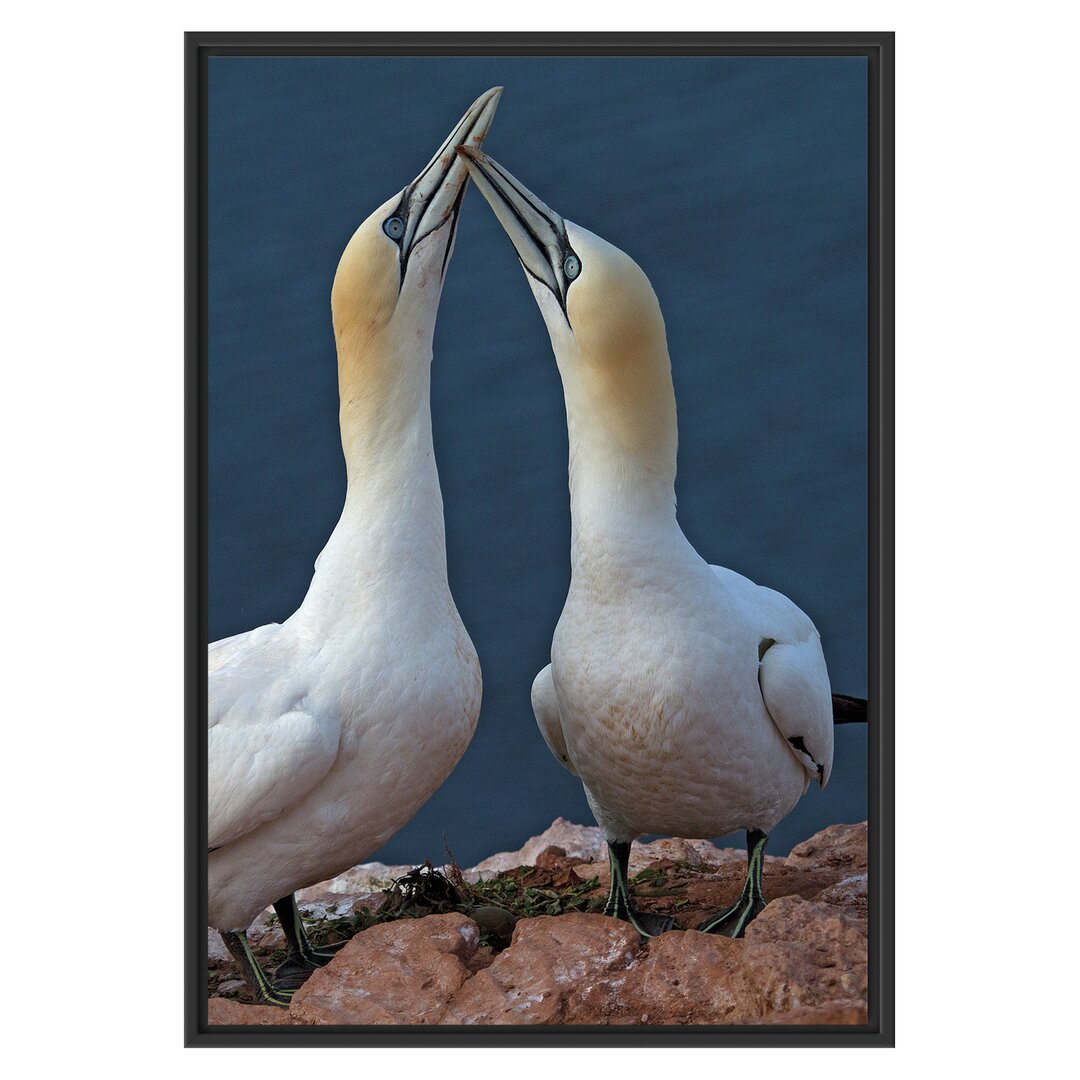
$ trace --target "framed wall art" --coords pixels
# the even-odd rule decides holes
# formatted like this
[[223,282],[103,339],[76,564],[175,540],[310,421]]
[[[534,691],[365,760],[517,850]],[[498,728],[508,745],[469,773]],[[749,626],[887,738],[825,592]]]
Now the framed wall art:
[[892,1045],[892,743],[893,38],[891,34],[188,34],[187,39],[187,1042],[192,1045],[656,1043]]

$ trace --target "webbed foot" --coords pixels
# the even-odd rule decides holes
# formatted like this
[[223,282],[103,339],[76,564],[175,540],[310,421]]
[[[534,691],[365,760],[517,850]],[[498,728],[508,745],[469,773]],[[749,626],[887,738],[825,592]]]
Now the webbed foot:
[[747,876],[741,895],[731,907],[706,919],[695,928],[699,931],[735,938],[742,937],[747,926],[766,906],[762,892],[762,872],[765,846],[768,836],[758,830],[747,830],[748,864]]
[[655,937],[676,928],[676,923],[673,917],[655,913],[649,913],[634,911],[630,920],[644,937]]
[[657,936],[674,928],[676,924],[672,917],[660,914],[640,912],[631,904],[627,882],[627,875],[630,847],[629,843],[608,840],[608,844],[611,884],[608,899],[602,914],[629,922],[645,940]]
[[221,938],[236,962],[257,1004],[288,1007],[295,987],[281,987],[274,985],[262,969],[251,948],[245,931],[221,931]]
[[255,1004],[268,1005],[284,1008],[288,1008],[294,993],[293,989],[282,989],[275,986],[271,986],[255,995]]
[[761,897],[750,898],[744,893],[732,907],[705,920],[695,928],[700,932],[709,933],[735,938],[741,937],[750,921],[765,908],[765,903]]
[[289,956],[273,971],[272,984],[275,991],[290,993],[301,987],[320,965],[295,957]]

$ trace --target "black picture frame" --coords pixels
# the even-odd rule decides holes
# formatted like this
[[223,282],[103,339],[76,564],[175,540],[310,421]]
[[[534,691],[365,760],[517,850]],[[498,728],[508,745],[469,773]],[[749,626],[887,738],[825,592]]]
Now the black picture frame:
[[[620,34],[510,33],[379,34],[348,33],[186,33],[185,37],[185,760],[185,1046],[572,1045],[894,1046],[894,486],[894,33],[632,33]],[[207,60],[217,55],[495,55],[859,55],[868,59],[868,249],[869,594],[868,617],[869,775],[869,973],[868,1024],[856,1026],[427,1027],[209,1026],[207,1022],[206,879],[207,403]]]

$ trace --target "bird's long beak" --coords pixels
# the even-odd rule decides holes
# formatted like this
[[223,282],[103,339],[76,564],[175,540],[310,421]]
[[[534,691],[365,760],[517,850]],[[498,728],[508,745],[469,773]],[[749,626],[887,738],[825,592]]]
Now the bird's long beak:
[[550,289],[566,314],[566,292],[572,280],[566,273],[567,259],[574,255],[568,239],[565,222],[561,217],[489,156],[471,146],[461,145],[456,152],[464,160],[479,191],[483,194],[510,238],[527,273]]
[[[468,180],[468,173],[464,163],[455,153],[458,148],[480,146],[493,120],[503,87],[494,87],[482,95],[473,103],[423,170],[403,192],[398,212],[405,222],[405,234],[401,237],[402,272],[411,251],[419,242],[451,220],[454,226]],[[452,233],[446,248],[449,253]]]

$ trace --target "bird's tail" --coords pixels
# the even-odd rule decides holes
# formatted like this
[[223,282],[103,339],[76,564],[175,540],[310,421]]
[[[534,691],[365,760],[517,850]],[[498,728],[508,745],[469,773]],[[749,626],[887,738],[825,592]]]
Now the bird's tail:
[[834,724],[857,723],[866,723],[868,719],[868,703],[866,699],[858,698],[847,695],[833,693],[832,698]]

